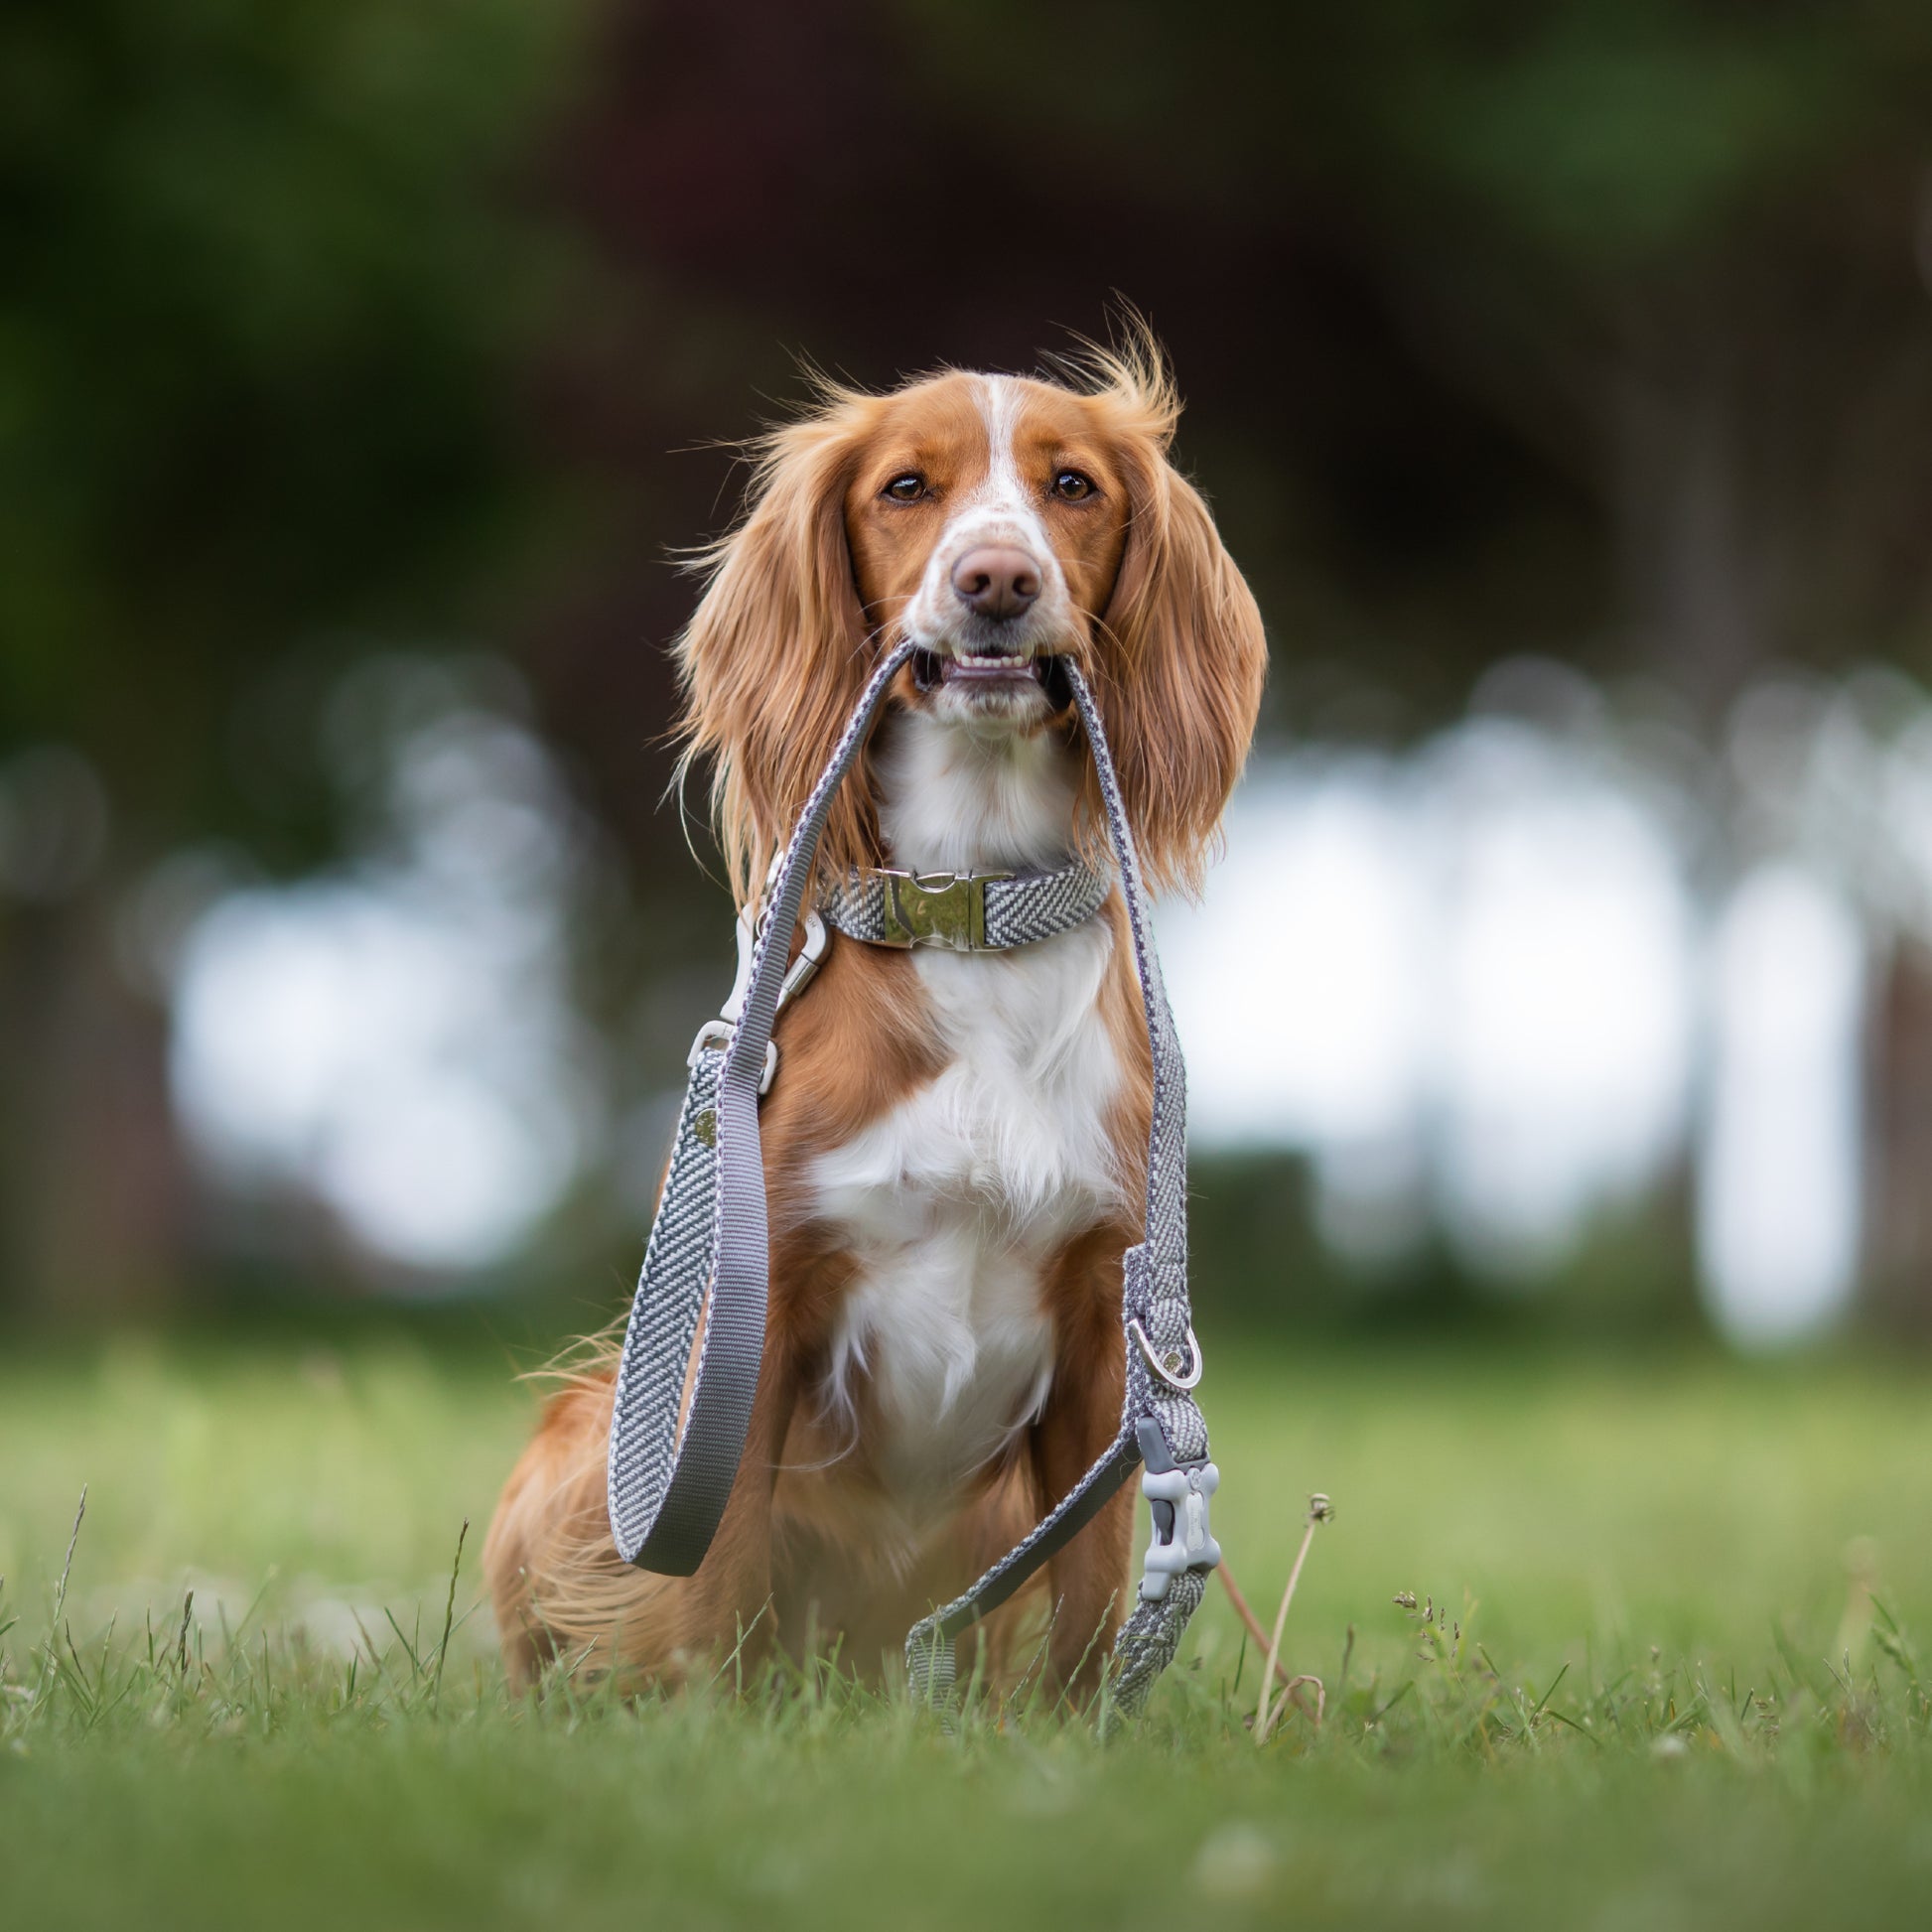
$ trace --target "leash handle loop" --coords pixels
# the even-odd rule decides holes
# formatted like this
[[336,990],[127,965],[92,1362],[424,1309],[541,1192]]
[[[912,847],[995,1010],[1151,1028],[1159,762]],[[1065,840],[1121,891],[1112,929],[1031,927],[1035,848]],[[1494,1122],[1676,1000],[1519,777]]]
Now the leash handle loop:
[[761,1366],[768,1295],[768,1230],[757,1103],[769,1078],[770,1033],[787,975],[786,956],[821,834],[838,787],[863,750],[892,681],[912,651],[909,641],[889,652],[874,671],[800,816],[775,870],[736,1015],[711,1025],[731,1030],[722,1051],[695,1049],[672,1156],[628,1320],[617,1381],[608,1468],[608,1507],[616,1546],[625,1561],[663,1575],[691,1575],[702,1562],[723,1516],[738,1471]]

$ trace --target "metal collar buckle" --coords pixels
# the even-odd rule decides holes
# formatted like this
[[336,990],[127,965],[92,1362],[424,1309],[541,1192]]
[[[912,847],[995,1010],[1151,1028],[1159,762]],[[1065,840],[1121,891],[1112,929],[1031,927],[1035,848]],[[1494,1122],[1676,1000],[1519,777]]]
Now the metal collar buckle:
[[915,874],[909,871],[882,869],[878,875],[886,888],[880,943],[901,949],[921,945],[948,947],[962,953],[991,950],[986,939],[986,886],[1013,879],[1013,873],[1003,871]]

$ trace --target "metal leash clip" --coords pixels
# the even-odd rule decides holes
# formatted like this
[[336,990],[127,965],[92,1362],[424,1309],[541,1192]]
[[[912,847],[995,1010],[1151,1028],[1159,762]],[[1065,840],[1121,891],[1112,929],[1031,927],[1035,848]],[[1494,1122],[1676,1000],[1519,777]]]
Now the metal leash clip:
[[[702,1052],[728,1048],[749,991],[757,945],[762,921],[750,905],[739,913],[736,930],[738,958],[734,985],[718,1019],[706,1022],[697,1033],[687,1056],[687,1066],[694,1069]],[[815,910],[803,914],[804,940],[800,951],[782,979],[774,1008],[774,1016],[806,988],[819,969],[827,949],[828,935],[825,923]],[[774,1079],[779,1057],[776,1041],[767,1040],[759,1089],[760,1098],[767,1094]]]

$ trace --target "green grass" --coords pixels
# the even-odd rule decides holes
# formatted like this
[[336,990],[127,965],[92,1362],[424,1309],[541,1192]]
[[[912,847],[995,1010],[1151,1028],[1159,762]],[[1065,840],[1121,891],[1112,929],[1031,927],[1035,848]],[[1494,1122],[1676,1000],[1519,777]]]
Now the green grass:
[[[1264,1750],[1247,1731],[1259,1671],[1217,1587],[1144,1723],[1110,1744],[1033,1708],[979,1708],[949,1736],[928,1717],[818,1676],[625,1709],[562,1682],[539,1708],[507,1704],[475,1590],[475,1550],[531,1406],[502,1361],[384,1341],[334,1350],[120,1342],[96,1353],[14,1350],[1,1360],[0,1923],[39,1926],[1044,1926],[1213,1924],[1665,1927],[1925,1924],[1932,1887],[1932,1714],[1914,1646],[1932,1640],[1932,1372],[1864,1361],[1747,1369],[1706,1357],[1603,1360],[1447,1349],[1281,1354],[1224,1344],[1205,1385],[1224,1481],[1216,1528],[1258,1611],[1271,1613],[1314,1488],[1333,1495],[1288,1623],[1287,1660],[1326,1682],[1326,1723],[1292,1717]],[[89,1498],[63,1594],[62,1568],[81,1484]],[[474,1526],[452,1598],[451,1563],[465,1518]],[[1442,1608],[1432,1621],[1392,1600],[1406,1590]]]

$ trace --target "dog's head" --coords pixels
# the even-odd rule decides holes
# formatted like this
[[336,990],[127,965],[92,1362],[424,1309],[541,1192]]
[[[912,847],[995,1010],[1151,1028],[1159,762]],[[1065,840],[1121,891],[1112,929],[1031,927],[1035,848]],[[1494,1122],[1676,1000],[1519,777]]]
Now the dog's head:
[[[721,830],[740,897],[746,897],[781,845],[880,654],[902,636],[918,647],[892,700],[979,738],[1072,729],[1059,659],[1073,657],[1097,687],[1142,864],[1155,887],[1195,884],[1252,733],[1267,656],[1259,614],[1199,495],[1167,459],[1180,404],[1156,346],[1139,337],[1124,350],[1092,354],[1063,382],[947,371],[880,396],[829,388],[816,411],[763,439],[746,520],[711,555],[711,584],[679,645],[688,698],[687,752],[712,758]],[[821,841],[820,865],[834,873],[881,858],[870,791],[847,784]]]

